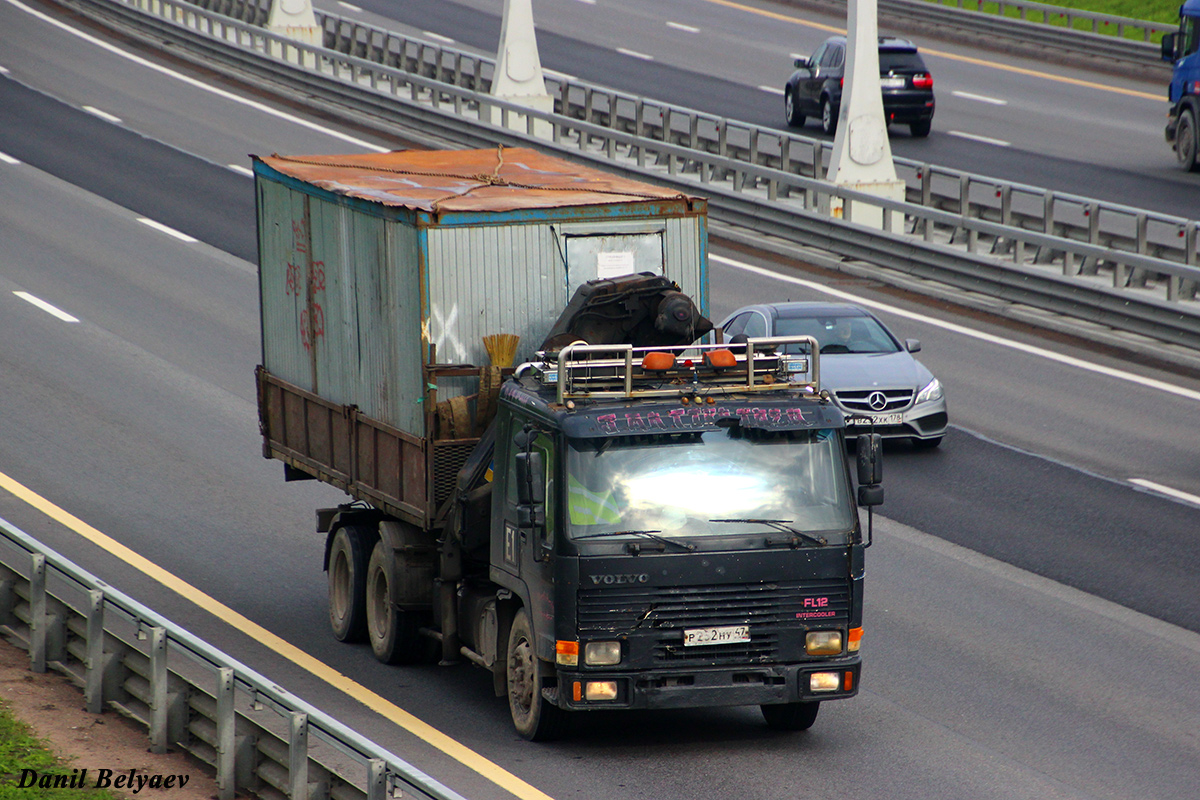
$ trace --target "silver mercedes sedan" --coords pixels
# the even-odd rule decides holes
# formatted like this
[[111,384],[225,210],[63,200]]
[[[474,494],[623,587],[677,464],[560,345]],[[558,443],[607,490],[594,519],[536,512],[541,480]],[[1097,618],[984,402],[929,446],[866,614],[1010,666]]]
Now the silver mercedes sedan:
[[886,438],[909,438],[917,448],[935,448],[941,443],[948,424],[947,402],[940,380],[911,355],[922,348],[918,339],[900,340],[866,309],[850,304],[818,302],[787,302],[746,306],[730,314],[720,325],[726,342],[768,336],[809,335],[820,344],[820,376],[822,388],[829,390],[837,407],[844,413],[848,427],[882,434]]

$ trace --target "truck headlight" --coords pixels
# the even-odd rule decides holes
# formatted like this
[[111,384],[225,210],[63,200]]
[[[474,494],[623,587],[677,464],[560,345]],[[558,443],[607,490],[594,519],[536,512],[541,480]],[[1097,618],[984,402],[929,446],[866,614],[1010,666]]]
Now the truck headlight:
[[608,666],[620,664],[621,658],[621,651],[620,642],[611,641],[609,642],[591,642],[586,644],[584,661],[587,666]]
[[837,672],[817,672],[810,674],[810,691],[815,693],[820,692],[830,692],[837,691],[840,687],[840,674]]
[[617,697],[617,685],[616,681],[587,681],[585,691],[585,696],[588,701],[594,701],[615,700]]
[[842,641],[842,635],[840,631],[808,631],[805,638],[805,650],[808,655],[837,655],[841,653],[843,648]]
[[938,379],[934,378],[923,388],[917,393],[915,404],[937,400],[942,398],[944,394],[943,388]]

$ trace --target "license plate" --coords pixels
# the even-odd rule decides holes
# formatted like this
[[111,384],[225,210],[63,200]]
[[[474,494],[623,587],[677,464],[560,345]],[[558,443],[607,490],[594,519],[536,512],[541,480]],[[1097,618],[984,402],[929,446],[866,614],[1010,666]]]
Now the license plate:
[[881,77],[880,82],[882,88],[892,88],[890,89],[904,88],[906,81],[906,79],[902,77]]
[[871,417],[849,417],[846,421],[848,426],[868,426],[873,424],[883,426],[897,425],[902,424],[903,414],[899,413],[879,415]]
[[684,630],[684,646],[715,645],[750,641],[750,633],[748,625],[731,626]]

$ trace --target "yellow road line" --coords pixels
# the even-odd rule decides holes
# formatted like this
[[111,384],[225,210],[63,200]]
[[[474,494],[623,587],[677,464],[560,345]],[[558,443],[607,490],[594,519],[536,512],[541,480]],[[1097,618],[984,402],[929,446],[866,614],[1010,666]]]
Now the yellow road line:
[[132,550],[29,489],[0,471],[0,487],[143,573],[256,640],[313,675],[347,694],[423,741],[444,753],[522,800],[553,800],[548,795],[379,695],[337,671]]
[[[921,47],[923,54],[1027,76],[1064,84],[1077,86],[1139,98],[1168,102],[1165,85],[1162,92],[1157,94],[1123,88],[1102,83],[1071,78],[1041,71],[1022,68],[995,62]],[[845,29],[812,22],[793,16],[765,10],[729,0],[705,0],[705,2],[796,25],[837,34],[846,34]]]

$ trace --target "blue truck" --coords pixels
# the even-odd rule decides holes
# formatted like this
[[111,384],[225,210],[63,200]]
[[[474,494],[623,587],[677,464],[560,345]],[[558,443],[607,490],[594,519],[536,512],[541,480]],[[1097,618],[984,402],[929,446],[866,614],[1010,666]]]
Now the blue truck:
[[1180,26],[1178,32],[1167,34],[1162,38],[1162,59],[1174,64],[1169,90],[1170,109],[1165,134],[1166,140],[1173,146],[1180,164],[1186,171],[1198,171],[1200,165],[1197,155],[1200,137],[1198,133],[1200,118],[1200,0],[1187,0],[1180,8]]

